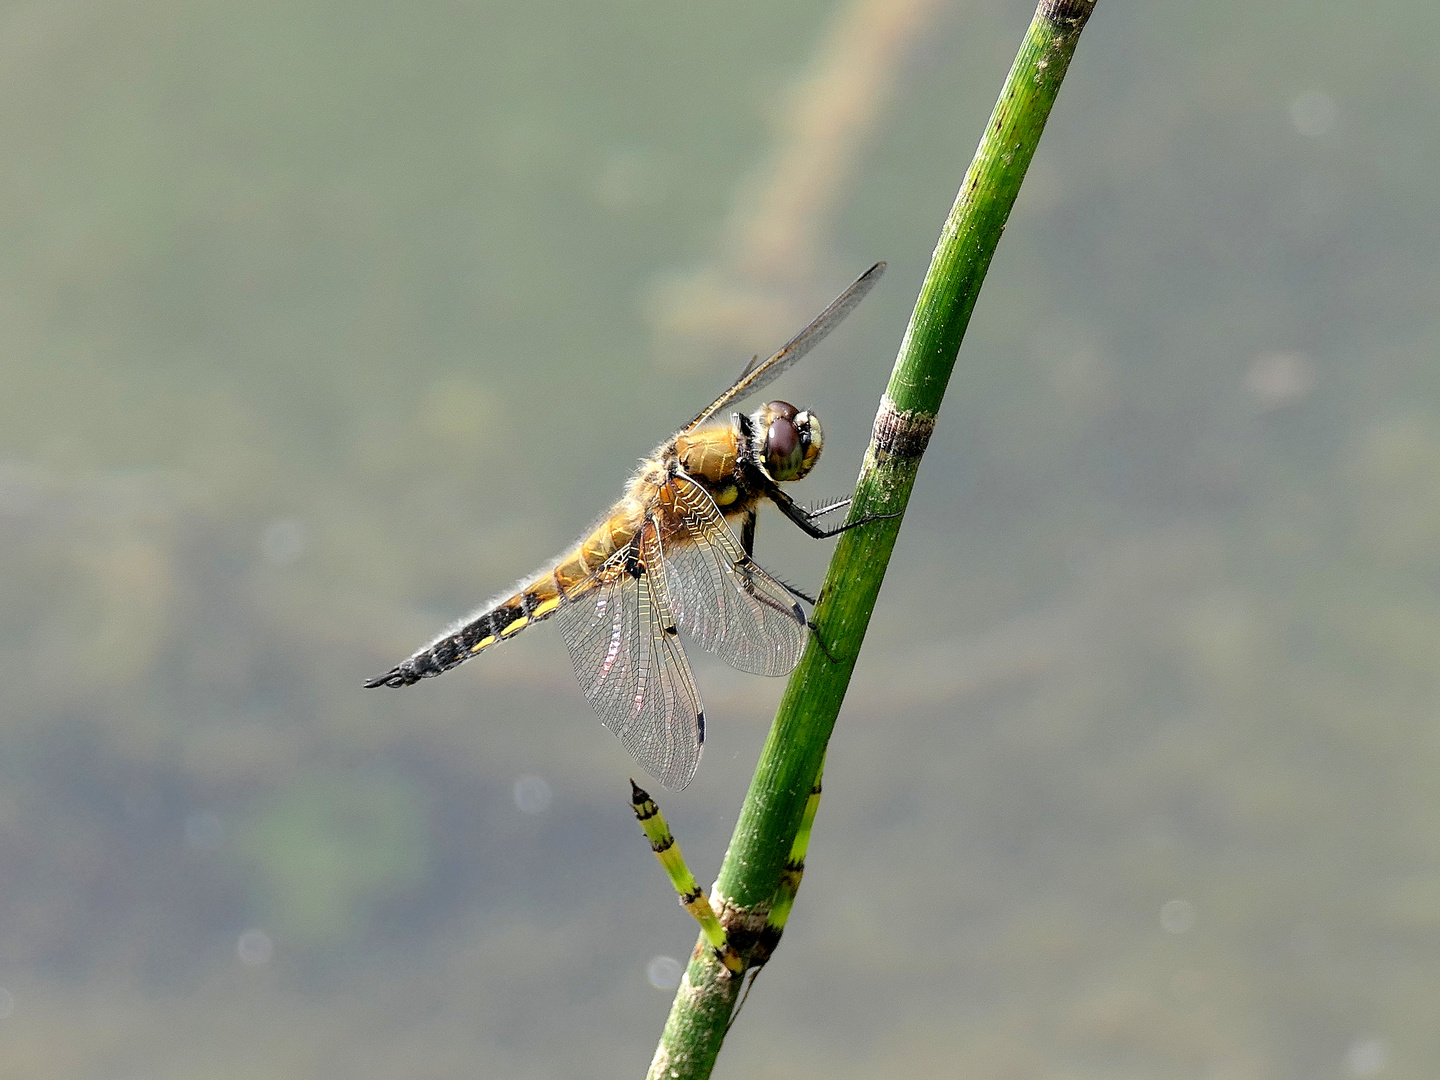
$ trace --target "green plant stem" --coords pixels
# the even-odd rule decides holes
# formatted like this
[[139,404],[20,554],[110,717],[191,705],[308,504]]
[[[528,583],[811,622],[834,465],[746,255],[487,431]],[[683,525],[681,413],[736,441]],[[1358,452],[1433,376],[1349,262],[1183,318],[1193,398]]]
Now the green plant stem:
[[[903,513],[973,307],[1083,27],[1093,10],[1095,0],[1041,0],[937,244],[882,402],[857,485],[850,517]],[[901,523],[898,515],[842,534],[831,561],[814,615],[818,635],[827,643],[833,662],[812,639],[789,682],[749,789],[711,900],[735,950],[747,957],[763,928],[854,666]],[[701,938],[677,994],[648,1075],[653,1079],[694,1080],[710,1076],[742,981],[724,968]]]

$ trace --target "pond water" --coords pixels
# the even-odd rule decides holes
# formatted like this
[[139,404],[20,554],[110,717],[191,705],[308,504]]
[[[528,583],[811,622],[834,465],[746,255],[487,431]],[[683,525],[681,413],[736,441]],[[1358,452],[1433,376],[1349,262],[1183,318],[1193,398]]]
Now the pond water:
[[[640,1076],[694,937],[628,810],[631,759],[588,709],[554,628],[542,628],[441,679],[399,692],[360,684],[562,548],[617,495],[630,468],[757,354],[772,350],[872,260],[891,270],[846,326],[776,388],[824,418],[826,451],[801,501],[846,493],[935,238],[1033,7],[1007,0],[687,5],[40,2],[0,11],[0,682],[0,1072],[34,1078]],[[833,744],[804,886],[785,940],[729,1039],[717,1077],[942,1075],[1266,1080],[1435,1076],[1440,1064],[1440,262],[1437,17],[1429,5],[1128,5],[1102,0],[1085,36],[974,315]],[[702,883],[712,880],[782,685],[698,657],[710,736],[697,780],[660,801]],[[770,513],[759,525],[759,561],[800,587],[819,584],[828,552]]]

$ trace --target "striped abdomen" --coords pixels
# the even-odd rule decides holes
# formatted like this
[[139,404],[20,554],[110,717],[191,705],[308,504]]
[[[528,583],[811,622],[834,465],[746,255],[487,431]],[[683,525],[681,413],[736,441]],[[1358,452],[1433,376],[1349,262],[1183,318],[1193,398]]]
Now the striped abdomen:
[[559,561],[530,581],[512,596],[493,602],[385,674],[365,682],[366,687],[405,686],[446,671],[491,646],[552,615],[561,605],[595,587],[594,574],[612,554],[630,542],[643,522],[647,500],[636,499],[638,483],[627,497],[615,506],[605,520]]

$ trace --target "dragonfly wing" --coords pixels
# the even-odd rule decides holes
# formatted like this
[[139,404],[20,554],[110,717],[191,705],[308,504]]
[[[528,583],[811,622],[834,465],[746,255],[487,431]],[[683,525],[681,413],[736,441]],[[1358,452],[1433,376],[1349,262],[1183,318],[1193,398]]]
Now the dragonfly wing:
[[667,483],[660,496],[678,527],[664,541],[661,587],[680,625],[707,649],[741,671],[772,676],[786,674],[796,666],[803,646],[807,620],[793,596],[743,551],[708,492],[682,473]]
[[835,329],[864,298],[883,274],[886,264],[881,262],[873,265],[834,300],[806,327],[776,352],[762,362],[752,359],[732,385],[685,427],[687,431],[708,420],[728,405],[751,395],[768,385],[807,354]]
[[692,780],[698,766],[704,735],[703,709],[693,675],[677,634],[675,620],[653,570],[661,561],[657,525],[649,520],[632,542],[614,556],[596,574],[595,586],[561,607],[556,616],[583,691],[603,723],[617,735],[639,764],[669,789],[680,790]]

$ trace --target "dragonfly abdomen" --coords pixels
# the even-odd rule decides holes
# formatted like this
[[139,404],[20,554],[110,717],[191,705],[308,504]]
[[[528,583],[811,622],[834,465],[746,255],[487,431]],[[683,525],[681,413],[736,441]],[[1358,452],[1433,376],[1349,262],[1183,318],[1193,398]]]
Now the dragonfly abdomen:
[[623,501],[607,518],[569,552],[514,594],[489,604],[386,673],[367,681],[366,687],[401,687],[441,674],[500,641],[507,640],[530,625],[548,618],[565,602],[593,588],[594,573],[616,551],[625,546],[637,530],[633,519],[639,516],[629,504]]
[[556,572],[550,572],[529,584],[516,594],[493,604],[448,632],[388,672],[368,681],[366,687],[410,685],[422,679],[435,676],[456,666],[494,644],[508,639],[531,624],[543,620],[556,611],[563,601]]

